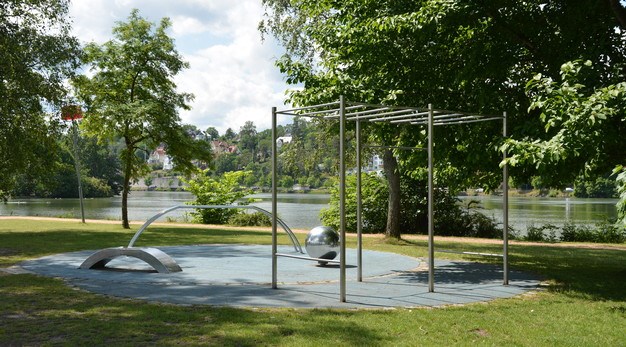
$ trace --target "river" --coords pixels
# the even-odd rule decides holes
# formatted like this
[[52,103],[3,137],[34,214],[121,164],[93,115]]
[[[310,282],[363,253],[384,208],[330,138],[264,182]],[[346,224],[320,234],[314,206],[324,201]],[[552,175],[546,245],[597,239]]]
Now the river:
[[[582,224],[593,224],[616,216],[615,199],[542,198],[509,197],[509,223],[517,230],[524,232],[527,226],[533,225],[538,226],[548,223],[560,225],[567,221]],[[319,217],[320,210],[328,206],[329,194],[278,194],[278,204],[279,216],[292,228],[308,229],[321,224]],[[5,204],[0,203],[0,215],[39,216],[80,218],[79,199],[14,199]],[[186,192],[133,191],[129,198],[129,218],[133,220],[144,221],[163,209],[193,200],[193,194]],[[85,216],[89,219],[98,219],[121,220],[121,197],[85,199]],[[465,205],[470,199],[479,201],[483,213],[500,221],[502,220],[502,197],[486,196],[476,197],[459,197]],[[271,211],[271,193],[261,193],[251,196],[257,200],[253,205]],[[185,210],[176,210],[162,218],[162,220],[186,221]]]
[[[308,229],[321,224],[319,217],[320,210],[328,206],[329,194],[278,194],[278,201],[279,217],[285,221],[291,228],[299,228]],[[0,203],[0,215],[61,217],[68,218],[80,218],[80,204],[78,199],[61,199],[25,198],[23,199],[12,199],[6,204]],[[129,196],[128,211],[130,220],[144,221],[163,210],[176,205],[182,205],[193,200],[194,196],[188,192],[132,191]],[[109,198],[84,199],[85,219],[95,219],[121,220],[121,196]],[[252,205],[271,211],[271,193],[261,193],[250,196],[256,200]],[[185,215],[189,210],[174,210],[159,220],[173,220],[185,222],[191,220]]]
[[[509,197],[509,225],[524,235],[528,226],[540,226],[546,224],[561,226],[566,223],[593,225],[617,217],[616,203],[618,199],[598,199],[562,198],[517,197]],[[502,197],[494,196],[462,196],[461,201],[466,205],[471,199],[479,202],[480,211],[486,215],[495,219],[501,223],[502,219],[503,204]]]

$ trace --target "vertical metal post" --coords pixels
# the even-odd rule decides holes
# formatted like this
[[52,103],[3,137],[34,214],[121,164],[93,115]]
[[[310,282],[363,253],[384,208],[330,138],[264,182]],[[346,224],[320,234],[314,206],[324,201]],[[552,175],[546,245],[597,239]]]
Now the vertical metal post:
[[361,135],[360,122],[358,119],[356,122],[356,164],[357,168],[356,191],[356,198],[357,208],[356,212],[357,226],[357,281],[362,283],[362,218],[361,211],[362,213],[361,178],[361,165]]
[[340,302],[346,302],[346,260],[345,251],[346,247],[345,226],[346,225],[345,218],[345,139],[345,103],[343,95],[340,98],[340,136],[339,140],[340,162],[339,167],[340,183],[340,264]]
[[[503,168],[503,285],[509,285],[508,273],[509,272],[508,265],[508,166],[506,162],[507,154],[506,149],[503,153],[503,159],[504,163]],[[503,137],[506,141],[507,135],[507,115],[505,111],[503,114]]]
[[429,292],[434,292],[434,195],[433,162],[433,137],[434,133],[433,120],[434,114],[432,104],[428,104],[429,111],[428,118],[428,282]]
[[278,155],[277,150],[277,132],[276,128],[277,124],[277,120],[276,107],[272,107],[272,112],[272,288],[275,289],[277,288],[277,220],[277,187],[278,183],[277,176],[277,159]]
[[81,178],[80,156],[79,153],[78,138],[77,123],[73,118],[72,121],[73,143],[74,149],[74,156],[75,167],[78,183],[78,189],[80,205],[82,223],[85,223],[85,218],[83,198],[83,194]]

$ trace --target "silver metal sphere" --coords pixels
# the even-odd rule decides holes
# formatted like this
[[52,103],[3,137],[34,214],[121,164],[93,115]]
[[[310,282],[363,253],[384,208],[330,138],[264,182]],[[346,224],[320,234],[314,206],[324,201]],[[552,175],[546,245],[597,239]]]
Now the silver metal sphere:
[[[340,240],[339,235],[333,228],[326,226],[319,226],[310,230],[305,241],[305,248],[309,256],[313,258],[327,259],[331,260],[335,258],[339,252],[340,246]],[[321,264],[325,266],[326,262],[319,262]]]

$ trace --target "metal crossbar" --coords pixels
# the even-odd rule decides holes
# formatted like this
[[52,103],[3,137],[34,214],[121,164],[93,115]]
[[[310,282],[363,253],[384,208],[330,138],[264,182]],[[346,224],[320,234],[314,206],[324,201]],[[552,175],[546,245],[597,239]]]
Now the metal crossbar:
[[472,255],[480,256],[495,257],[503,257],[503,254],[487,253],[476,252],[460,251],[447,250],[443,250],[437,249],[439,250],[435,250],[436,252],[447,253],[457,254]]
[[418,147],[398,146],[388,146],[370,145],[365,145],[364,148],[384,149],[392,149],[411,150],[427,150],[427,148]]
[[[432,111],[433,115],[433,125],[443,125],[462,124],[502,119],[502,116],[491,116],[447,110],[435,109],[430,110],[422,108],[413,107],[397,106],[377,105],[365,103],[351,102],[346,102],[343,110],[347,121],[387,122],[393,124],[401,124],[424,125],[428,123],[428,116]],[[320,118],[331,120],[335,120],[339,119],[341,110],[339,101],[316,105],[289,109],[275,112],[279,114],[301,117]]]
[[304,256],[301,256],[283,253],[275,253],[276,256],[291,258],[303,260],[316,261],[323,263],[339,264],[341,262],[337,260],[318,258]]

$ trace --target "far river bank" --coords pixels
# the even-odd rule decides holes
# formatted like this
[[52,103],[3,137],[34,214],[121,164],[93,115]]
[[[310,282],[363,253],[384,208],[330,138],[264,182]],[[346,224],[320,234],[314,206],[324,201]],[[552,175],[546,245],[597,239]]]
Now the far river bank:
[[[593,224],[616,217],[616,199],[583,199],[567,197],[532,197],[510,196],[509,201],[509,223],[517,230],[524,232],[529,225],[537,226],[548,223],[559,225],[568,222],[579,224]],[[307,194],[279,193],[278,198],[279,215],[291,228],[308,229],[322,224],[319,218],[320,211],[328,206],[330,194]],[[30,216],[80,218],[80,208],[78,199],[25,199],[11,199],[7,204],[0,203],[0,216]],[[175,205],[181,205],[193,200],[193,195],[188,192],[133,191],[129,198],[129,219],[136,221],[144,221],[160,211]],[[121,197],[85,199],[85,217],[89,219],[112,220],[121,220]],[[500,221],[502,220],[502,197],[486,195],[459,197],[465,206],[470,200],[478,200],[481,212]],[[259,193],[250,196],[257,200],[253,205],[271,211],[271,193]],[[186,210],[177,210],[161,219],[165,221],[187,222],[189,218],[185,216]]]

